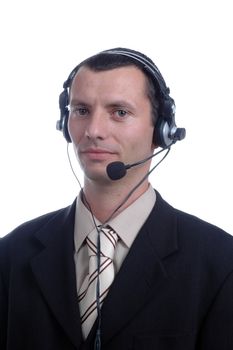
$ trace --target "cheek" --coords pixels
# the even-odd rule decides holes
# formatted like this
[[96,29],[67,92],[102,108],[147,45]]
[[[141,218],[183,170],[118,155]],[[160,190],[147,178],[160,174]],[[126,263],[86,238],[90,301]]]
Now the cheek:
[[[153,138],[153,128],[144,128],[142,126],[140,130],[133,130],[133,132],[128,133],[123,136],[122,134],[122,143],[124,150],[127,154],[132,156],[132,154],[137,158],[144,158],[148,156],[152,153],[154,149]],[[123,139],[124,136],[124,141]]]
[[68,123],[68,129],[71,139],[73,143],[77,144],[79,143],[82,136],[82,131],[80,127],[81,126],[78,126],[76,121],[73,120],[75,119],[69,118]]
[[126,136],[126,140],[132,140],[132,144],[134,144],[134,147],[137,148],[148,149],[150,150],[154,148],[153,141],[154,128],[151,124],[151,126],[140,125],[140,127],[133,130]]

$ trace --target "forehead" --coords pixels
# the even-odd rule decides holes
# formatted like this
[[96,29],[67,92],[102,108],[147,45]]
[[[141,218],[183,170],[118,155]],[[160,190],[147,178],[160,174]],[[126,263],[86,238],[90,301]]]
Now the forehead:
[[133,65],[122,67],[107,70],[95,71],[89,68],[90,67],[83,66],[79,69],[74,78],[71,87],[71,94],[76,92],[80,92],[86,90],[95,90],[101,92],[105,91],[110,93],[113,89],[120,92],[125,93],[128,91],[133,91],[136,93],[140,92],[144,94],[146,90],[147,77],[140,69]]

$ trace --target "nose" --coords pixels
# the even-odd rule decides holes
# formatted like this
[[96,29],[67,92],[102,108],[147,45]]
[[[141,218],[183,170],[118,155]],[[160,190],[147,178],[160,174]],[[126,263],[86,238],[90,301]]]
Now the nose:
[[100,111],[95,111],[90,117],[86,126],[85,135],[88,138],[93,140],[98,139],[104,139],[107,137],[109,125],[108,127],[108,121],[104,113]]

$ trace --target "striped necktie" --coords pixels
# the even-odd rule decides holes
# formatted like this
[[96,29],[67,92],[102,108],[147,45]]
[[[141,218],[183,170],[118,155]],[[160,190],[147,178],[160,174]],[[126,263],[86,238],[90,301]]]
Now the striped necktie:
[[81,319],[82,329],[85,340],[89,332],[92,327],[97,316],[97,284],[99,278],[99,296],[98,301],[100,306],[102,306],[103,301],[107,294],[114,279],[114,267],[113,263],[114,251],[117,243],[118,237],[114,230],[109,225],[99,231],[100,238],[99,271],[98,275],[98,268],[97,245],[98,234],[96,230],[93,231],[87,236],[86,241],[88,249],[89,259],[89,272],[79,290],[78,297]]

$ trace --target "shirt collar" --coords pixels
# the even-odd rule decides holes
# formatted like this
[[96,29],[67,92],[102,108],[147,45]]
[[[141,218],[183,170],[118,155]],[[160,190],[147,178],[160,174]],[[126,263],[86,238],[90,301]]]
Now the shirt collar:
[[[125,244],[129,248],[130,248],[139,231],[145,222],[149,215],[155,203],[156,199],[156,194],[151,185],[149,185],[148,189],[135,201],[128,207],[115,217],[107,223],[114,229],[120,238]],[[75,220],[74,234],[75,250],[78,251],[82,245],[87,235],[95,229],[94,221],[92,215],[83,203],[81,197],[81,192],[77,199],[76,207]],[[98,219],[94,218],[97,226],[102,224]]]

